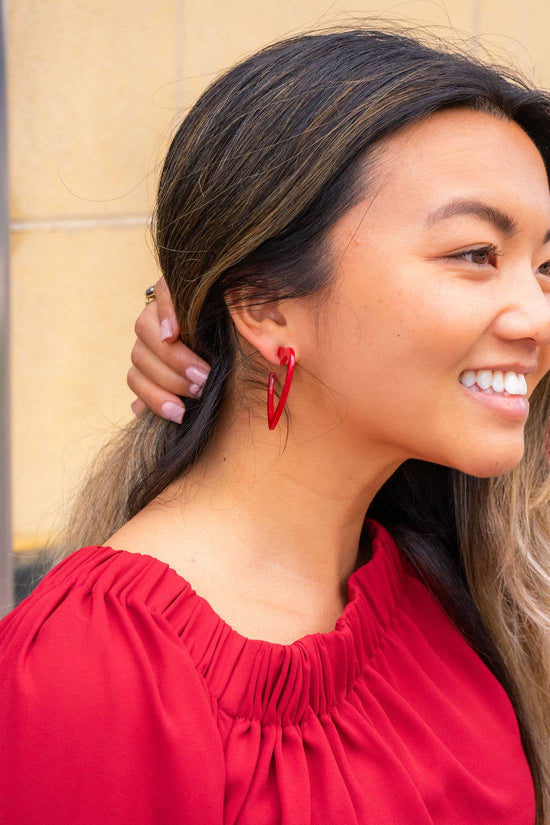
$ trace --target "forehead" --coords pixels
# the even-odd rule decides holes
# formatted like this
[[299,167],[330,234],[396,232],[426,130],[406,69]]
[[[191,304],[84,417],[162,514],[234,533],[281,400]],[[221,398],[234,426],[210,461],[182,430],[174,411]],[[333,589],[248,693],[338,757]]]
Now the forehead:
[[453,109],[439,112],[405,128],[385,141],[379,148],[376,157],[375,185],[371,189],[375,211],[387,201],[392,203],[392,209],[411,207],[417,211],[436,208],[439,203],[452,197],[479,198],[486,200],[505,199],[509,208],[544,211],[549,215],[548,180],[543,160],[535,144],[516,122],[486,113],[464,109]]

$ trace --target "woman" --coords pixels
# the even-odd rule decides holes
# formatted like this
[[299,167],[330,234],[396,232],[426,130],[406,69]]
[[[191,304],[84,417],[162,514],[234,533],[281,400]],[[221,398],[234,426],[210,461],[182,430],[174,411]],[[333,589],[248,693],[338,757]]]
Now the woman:
[[160,180],[156,218],[156,246],[183,340],[211,370],[202,390],[197,379],[181,425],[144,413],[111,446],[81,495],[67,541],[67,552],[89,543],[56,566],[31,596],[0,625],[4,746],[3,821],[150,823],[419,823],[529,824],[549,822],[549,480],[545,442],[550,403],[550,195],[550,98],[473,61],[392,33],[358,30],[297,37],[264,49],[214,82],[185,119],[172,142]]

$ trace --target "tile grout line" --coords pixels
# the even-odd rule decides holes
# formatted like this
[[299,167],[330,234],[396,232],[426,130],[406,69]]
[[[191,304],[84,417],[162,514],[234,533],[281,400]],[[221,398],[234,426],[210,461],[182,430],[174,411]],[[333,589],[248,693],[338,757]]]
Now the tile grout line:
[[100,216],[81,218],[64,218],[20,220],[14,220],[10,222],[10,230],[13,232],[71,230],[75,231],[103,227],[126,227],[147,226],[151,217],[147,214],[133,214],[120,216]]

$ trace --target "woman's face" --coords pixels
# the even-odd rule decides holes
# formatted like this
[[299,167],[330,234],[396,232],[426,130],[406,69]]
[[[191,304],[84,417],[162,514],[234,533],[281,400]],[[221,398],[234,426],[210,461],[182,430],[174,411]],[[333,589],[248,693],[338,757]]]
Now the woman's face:
[[338,221],[330,237],[337,267],[332,299],[324,304],[318,339],[303,347],[302,362],[328,386],[331,403],[340,398],[345,433],[356,443],[374,444],[392,460],[418,458],[454,467],[478,476],[496,475],[517,465],[523,452],[523,432],[529,406],[527,399],[550,365],[550,197],[544,163],[535,146],[517,124],[484,113],[457,109],[435,114],[389,139],[376,157],[374,183],[369,185],[367,197]]

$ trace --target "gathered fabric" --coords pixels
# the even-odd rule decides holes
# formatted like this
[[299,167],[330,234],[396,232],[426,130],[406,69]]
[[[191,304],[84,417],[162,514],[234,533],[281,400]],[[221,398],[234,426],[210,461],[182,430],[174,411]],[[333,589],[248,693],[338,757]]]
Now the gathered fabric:
[[455,627],[382,526],[370,521],[374,556],[349,578],[347,604],[333,631],[308,635],[287,646],[246,638],[233,630],[179,574],[154,557],[103,547],[81,548],[55,567],[28,598],[0,623],[0,822],[24,825],[108,824],[161,825],[452,825],[534,825],[534,791],[514,712],[504,689]]

